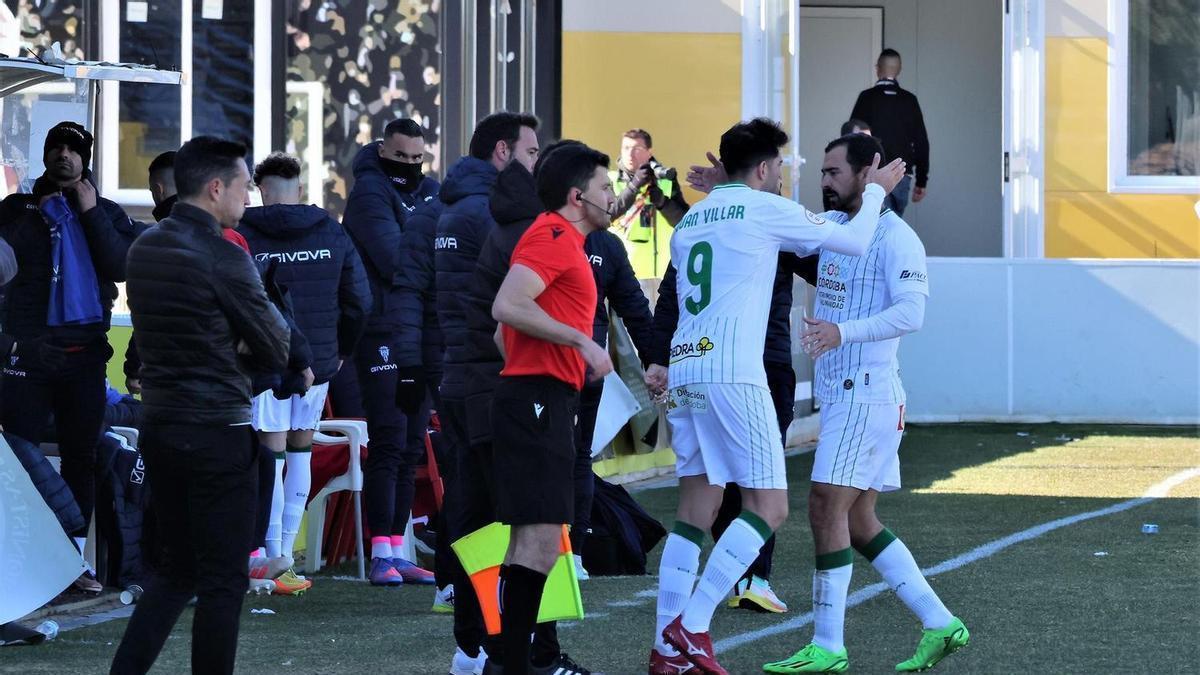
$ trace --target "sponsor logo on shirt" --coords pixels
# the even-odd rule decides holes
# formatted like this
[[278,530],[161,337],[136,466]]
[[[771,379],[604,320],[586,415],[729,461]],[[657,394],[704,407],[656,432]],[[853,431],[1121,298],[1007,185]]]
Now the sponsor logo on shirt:
[[911,280],[924,283],[927,282],[927,275],[925,272],[917,271],[903,270],[900,275],[900,280]]
[[693,387],[677,387],[668,399],[668,410],[679,408],[687,408],[697,412],[706,412],[708,407],[706,394],[703,390]]
[[556,227],[551,227],[552,239],[556,239],[564,233],[563,229]]
[[821,225],[826,224],[828,221],[824,218],[806,209],[805,211],[806,217],[808,221],[814,224]]
[[272,260],[283,263],[301,263],[332,259],[332,253],[328,248],[308,251],[296,251],[277,253],[260,253],[255,255],[256,260],[263,262],[268,260]]
[[588,255],[588,259],[591,264],[596,267],[602,267],[603,263],[603,257],[598,255]]
[[687,343],[672,345],[670,355],[670,363],[672,364],[686,359],[702,357],[715,348],[715,344],[709,337],[705,336],[698,340],[695,344]]
[[435,238],[435,250],[440,250],[457,249],[457,241],[455,237],[443,236]]

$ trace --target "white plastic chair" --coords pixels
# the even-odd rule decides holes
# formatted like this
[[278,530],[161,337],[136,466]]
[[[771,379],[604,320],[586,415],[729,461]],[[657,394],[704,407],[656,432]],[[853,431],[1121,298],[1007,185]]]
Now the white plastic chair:
[[109,428],[109,431],[125,438],[131,448],[136,449],[138,448],[139,436],[139,430],[135,428],[131,427],[114,426]]
[[[366,446],[369,440],[366,422],[359,420],[336,419],[320,421],[313,442],[328,445],[348,443],[349,459],[348,468],[345,473],[332,479],[312,498],[307,509],[306,559],[305,570],[310,573],[317,572],[322,566],[322,543],[326,512],[326,500],[333,492],[351,491],[353,504],[359,580],[366,578],[362,525],[361,497],[363,486],[363,476],[361,466],[361,449]],[[328,435],[338,433],[341,437]]]

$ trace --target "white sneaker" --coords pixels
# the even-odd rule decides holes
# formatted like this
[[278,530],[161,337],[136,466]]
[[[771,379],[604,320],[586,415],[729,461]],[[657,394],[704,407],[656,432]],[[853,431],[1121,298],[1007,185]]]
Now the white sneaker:
[[590,579],[590,575],[584,567],[581,556],[577,554],[573,554],[577,578],[580,581],[585,581]]
[[435,589],[435,595],[431,609],[435,613],[453,614],[454,610],[454,605],[455,597],[453,584],[449,584],[444,588]]
[[247,594],[260,595],[270,595],[274,593],[276,586],[274,579],[262,579],[250,578]]
[[459,648],[457,648],[449,670],[449,675],[482,675],[484,663],[486,660],[486,654],[481,648],[479,656],[474,658],[470,657]]

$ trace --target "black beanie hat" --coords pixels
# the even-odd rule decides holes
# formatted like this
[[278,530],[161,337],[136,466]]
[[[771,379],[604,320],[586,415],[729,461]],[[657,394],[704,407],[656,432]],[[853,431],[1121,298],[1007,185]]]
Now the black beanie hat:
[[83,168],[87,169],[90,166],[93,142],[93,136],[83,126],[71,121],[63,121],[51,128],[47,134],[44,149],[43,156],[52,149],[64,144],[81,156]]

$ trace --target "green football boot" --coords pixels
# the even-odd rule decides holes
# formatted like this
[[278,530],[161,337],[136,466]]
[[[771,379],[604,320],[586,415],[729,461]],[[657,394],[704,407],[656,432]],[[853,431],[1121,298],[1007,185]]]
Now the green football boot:
[[782,674],[801,673],[840,673],[848,670],[848,661],[847,652],[844,648],[837,652],[830,651],[815,644],[811,643],[790,657],[790,658],[766,664],[762,667],[765,672]]
[[896,665],[895,669],[899,672],[917,672],[930,669],[948,655],[967,645],[971,634],[959,618],[955,617],[949,625],[943,629],[933,630],[928,629],[924,630],[921,640],[914,655],[909,659]]

